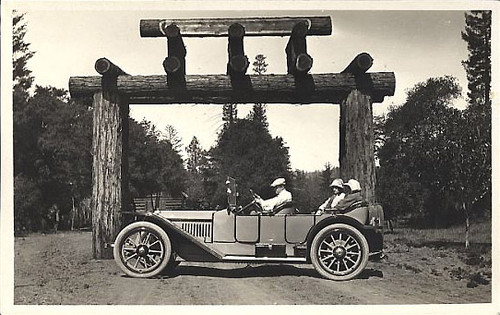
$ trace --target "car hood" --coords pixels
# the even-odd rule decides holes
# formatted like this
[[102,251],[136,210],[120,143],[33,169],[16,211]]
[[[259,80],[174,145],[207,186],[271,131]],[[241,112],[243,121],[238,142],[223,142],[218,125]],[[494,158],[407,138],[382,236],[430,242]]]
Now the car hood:
[[167,210],[165,211],[161,211],[155,212],[155,214],[167,219],[172,220],[212,220],[213,214],[219,211],[226,211],[227,210],[218,210],[218,211],[212,210]]

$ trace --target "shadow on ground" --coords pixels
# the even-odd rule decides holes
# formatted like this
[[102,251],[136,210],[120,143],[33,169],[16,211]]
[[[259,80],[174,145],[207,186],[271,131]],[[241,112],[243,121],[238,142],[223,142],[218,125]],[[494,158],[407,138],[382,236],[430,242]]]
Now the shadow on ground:
[[[202,276],[220,278],[241,278],[264,277],[270,277],[293,276],[323,279],[323,277],[318,274],[314,268],[303,268],[290,265],[259,265],[255,266],[249,265],[240,268],[228,269],[223,269],[215,267],[197,266],[189,266],[180,264],[176,269],[171,271],[168,275],[162,275],[161,278],[166,277],[171,278],[181,276]],[[367,268],[356,278],[361,279],[368,279],[374,277],[383,278],[383,275],[381,271]]]

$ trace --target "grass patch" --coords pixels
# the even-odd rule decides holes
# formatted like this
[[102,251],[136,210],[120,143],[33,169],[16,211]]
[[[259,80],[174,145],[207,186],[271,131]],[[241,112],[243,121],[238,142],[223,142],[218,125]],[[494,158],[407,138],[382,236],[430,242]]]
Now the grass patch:
[[[392,241],[402,243],[414,247],[421,247],[425,246],[432,247],[451,247],[464,248],[465,244],[465,225],[458,225],[446,228],[420,229],[401,226],[395,227],[393,232],[384,235],[384,240],[389,242]],[[469,240],[471,245],[470,249],[482,251],[491,249],[491,221],[471,222],[469,236]]]

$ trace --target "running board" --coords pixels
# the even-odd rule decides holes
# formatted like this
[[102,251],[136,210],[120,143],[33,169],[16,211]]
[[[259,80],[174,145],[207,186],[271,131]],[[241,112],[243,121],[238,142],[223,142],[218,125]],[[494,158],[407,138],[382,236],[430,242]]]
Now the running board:
[[225,256],[221,259],[224,261],[234,261],[243,262],[241,261],[250,262],[292,262],[303,263],[307,262],[305,257],[262,257],[240,256]]

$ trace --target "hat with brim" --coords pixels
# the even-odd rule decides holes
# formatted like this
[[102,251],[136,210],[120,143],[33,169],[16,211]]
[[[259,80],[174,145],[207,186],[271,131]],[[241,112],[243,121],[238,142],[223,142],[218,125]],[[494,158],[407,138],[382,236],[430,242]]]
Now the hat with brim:
[[337,178],[336,180],[335,178],[329,186],[330,187],[336,187],[342,189],[343,189],[344,184],[342,180],[343,179]]
[[345,186],[348,186],[351,190],[352,191],[360,191],[361,189],[360,183],[356,180],[354,179],[350,179]]
[[278,178],[276,179],[272,182],[271,187],[273,187],[284,186],[285,184],[286,183],[284,178]]

